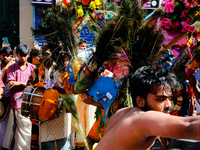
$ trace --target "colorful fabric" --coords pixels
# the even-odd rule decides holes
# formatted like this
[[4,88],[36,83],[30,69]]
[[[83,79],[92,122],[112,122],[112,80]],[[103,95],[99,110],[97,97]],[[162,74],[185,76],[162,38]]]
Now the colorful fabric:
[[[16,63],[8,67],[7,74],[7,82],[10,81],[24,82],[27,83],[32,72],[35,68],[35,65],[32,64],[27,62],[26,68],[22,71],[17,61]],[[22,98],[18,101],[15,101],[15,98],[19,96],[23,93],[24,89],[25,88],[20,88],[22,89],[16,90],[11,89],[10,104],[10,108],[12,109],[17,108],[21,108],[21,104]]]
[[45,86],[47,84],[41,83],[38,83],[34,84],[34,87],[38,87],[41,88]]
[[[68,94],[72,94],[72,92],[71,88],[73,88],[71,83],[68,83],[69,76],[68,72],[61,72],[61,79],[66,93]],[[81,64],[80,62],[71,62],[72,68],[75,78],[76,79],[78,75],[78,71],[80,70]]]
[[51,89],[46,89],[43,95],[42,99],[40,103],[40,106],[38,114],[39,119],[45,120],[48,119],[53,119],[55,115],[58,103],[59,93],[57,90]]
[[[102,127],[100,130],[101,132],[100,136],[97,129],[99,128],[101,123],[100,118],[96,121],[95,121],[88,134],[87,139],[92,142],[95,143],[99,142],[102,137],[103,133],[104,135],[105,127],[105,125],[103,129]],[[101,116],[103,119],[104,112],[103,108],[102,110],[102,114]]]
[[86,76],[84,72],[85,71],[81,71],[78,73],[78,77],[75,84],[74,88],[77,93],[82,93],[86,91],[88,90],[86,89],[89,89],[91,85],[92,85],[95,80],[95,78],[89,77]]
[[115,77],[120,78],[125,75],[128,75],[129,73],[129,68],[130,64],[128,60],[128,58],[119,58],[121,59],[116,59],[110,60],[104,64],[104,68],[105,68],[112,72],[114,76]]
[[0,81],[0,87],[2,88],[6,86],[4,84],[1,78]]
[[44,63],[42,63],[42,64],[38,69],[38,77],[41,75],[45,75],[44,68]]

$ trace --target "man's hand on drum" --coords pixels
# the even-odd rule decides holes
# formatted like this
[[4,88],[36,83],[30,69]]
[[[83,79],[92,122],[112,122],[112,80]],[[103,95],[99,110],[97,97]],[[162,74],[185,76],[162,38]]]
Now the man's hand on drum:
[[93,96],[90,96],[86,93],[82,93],[81,96],[82,101],[87,104],[95,106],[101,106],[103,108],[102,104],[99,102],[94,101]]

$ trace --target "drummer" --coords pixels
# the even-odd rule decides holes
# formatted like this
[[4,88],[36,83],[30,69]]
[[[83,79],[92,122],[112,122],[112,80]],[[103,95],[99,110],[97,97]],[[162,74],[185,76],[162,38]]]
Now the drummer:
[[9,114],[8,123],[6,130],[4,141],[2,147],[8,149],[24,149],[29,150],[30,148],[31,136],[31,127],[32,125],[29,119],[21,115],[21,103],[22,99],[20,98],[23,92],[23,91],[27,84],[27,82],[31,74],[35,67],[35,65],[33,65],[27,62],[28,54],[29,54],[29,50],[28,46],[23,44],[19,44],[16,48],[17,57],[19,58],[18,62],[14,63],[13,65],[9,66],[7,71],[7,75],[8,89],[9,87],[11,91],[10,102],[10,109],[11,109]]

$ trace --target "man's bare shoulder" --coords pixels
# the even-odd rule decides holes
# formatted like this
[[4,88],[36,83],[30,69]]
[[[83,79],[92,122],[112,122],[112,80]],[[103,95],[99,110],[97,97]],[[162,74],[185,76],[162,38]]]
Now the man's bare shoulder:
[[116,111],[114,115],[113,115],[107,120],[106,125],[106,129],[104,133],[104,134],[109,130],[121,122],[123,122],[123,120],[133,115],[142,113],[144,112],[140,109],[135,107],[124,107],[126,108],[122,108]]

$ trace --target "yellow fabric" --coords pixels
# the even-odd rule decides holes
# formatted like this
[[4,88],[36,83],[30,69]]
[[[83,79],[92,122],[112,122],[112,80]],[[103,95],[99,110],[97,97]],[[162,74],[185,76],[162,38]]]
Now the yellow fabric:
[[33,86],[36,87],[37,87],[41,88],[45,86],[47,84],[41,83],[37,83]]
[[[99,142],[104,133],[105,129],[105,127],[101,129],[100,128],[101,132],[100,136],[97,130],[99,127],[101,122],[99,118],[97,121],[95,121],[88,134],[88,138],[87,136],[88,140],[90,140],[92,143],[94,140],[94,144],[95,142]],[[103,108],[102,110],[102,114],[101,116],[103,119],[104,112]]]
[[[95,121],[94,115],[95,113],[96,107],[91,105],[89,105],[83,102],[81,98],[80,94],[78,94],[77,102],[77,106],[79,117],[80,115],[80,120],[85,136],[86,137],[91,128]],[[84,146],[84,142],[80,135],[77,133],[75,141],[75,145],[78,146]],[[73,117],[72,119],[73,125],[74,123],[76,127],[76,123]],[[76,129],[72,127],[72,132],[76,131]]]
[[57,90],[51,89],[46,89],[43,95],[41,102],[40,101],[40,106],[38,114],[39,119],[45,119],[43,120],[49,119],[53,119],[55,115],[57,106],[58,104],[59,92]]
[[[67,94],[72,94],[71,87],[72,89],[71,85],[72,87],[71,83],[68,83],[69,76],[68,72],[61,72],[61,80],[62,80],[65,91]],[[76,61],[77,62],[71,62],[72,68],[75,78],[77,78],[78,73],[79,69],[80,71],[81,63]]]

